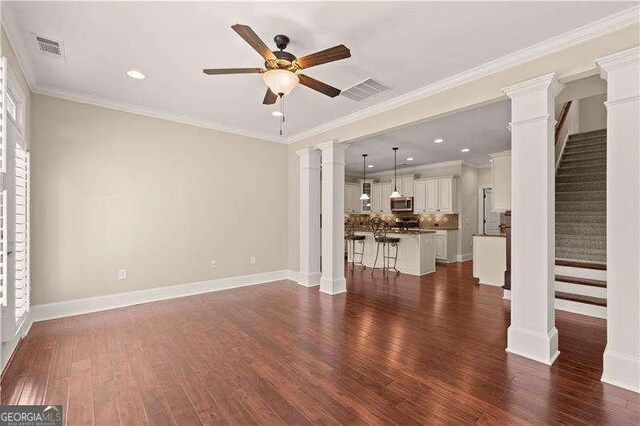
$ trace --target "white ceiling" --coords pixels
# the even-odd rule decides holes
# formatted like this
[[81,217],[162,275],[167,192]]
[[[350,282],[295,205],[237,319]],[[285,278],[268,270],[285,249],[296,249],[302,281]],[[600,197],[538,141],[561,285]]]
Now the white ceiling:
[[[296,88],[287,99],[286,137],[396,97],[460,72],[527,47],[635,5],[631,2],[393,2],[219,3],[185,2],[5,2],[3,20],[12,21],[7,26],[10,37],[29,74],[36,91],[68,91],[214,123],[222,127],[271,138],[276,138],[277,120],[270,115],[272,108],[260,104],[266,88],[258,75],[204,76],[202,68],[262,66],[262,59],[229,27],[236,23],[248,24],[271,46],[273,36],[281,32],[293,39],[288,50],[299,56],[342,43],[351,48],[352,58],[306,70],[308,75],[343,89],[371,77],[391,87],[389,91],[360,103],[343,97],[331,99],[304,87]],[[65,43],[67,59],[63,62],[37,53],[31,32]],[[144,81],[130,80],[125,73],[129,68],[138,68],[148,76]]]
[[[510,133],[507,127],[510,120],[510,101],[506,100],[431,121],[425,122],[354,142],[349,145],[346,152],[346,173],[351,174],[361,174],[363,166],[362,153],[368,153],[367,163],[373,165],[373,168],[367,168],[367,173],[389,170],[393,170],[393,147],[398,147],[398,167],[414,166],[461,160],[477,164],[488,164],[488,154],[510,149]],[[443,143],[437,144],[432,141],[438,138],[444,139]],[[464,148],[471,149],[466,154],[460,151]],[[414,161],[407,161],[407,157],[413,157]]]

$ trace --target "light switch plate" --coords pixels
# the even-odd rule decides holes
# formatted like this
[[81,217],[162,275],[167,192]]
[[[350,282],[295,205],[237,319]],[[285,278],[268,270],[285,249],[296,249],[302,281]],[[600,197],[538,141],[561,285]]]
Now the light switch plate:
[[127,270],[125,269],[119,269],[118,272],[118,279],[123,280],[127,278]]

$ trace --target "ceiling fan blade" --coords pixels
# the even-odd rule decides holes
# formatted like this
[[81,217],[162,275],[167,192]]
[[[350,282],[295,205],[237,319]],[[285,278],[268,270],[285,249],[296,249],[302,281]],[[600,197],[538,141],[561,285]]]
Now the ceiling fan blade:
[[298,74],[300,84],[301,84],[319,92],[333,98],[337,96],[342,92],[338,89],[320,81],[302,74]]
[[247,42],[255,50],[266,60],[276,60],[276,58],[272,51],[269,48],[249,26],[240,24],[234,24],[231,28]]
[[268,88],[267,89],[264,99],[263,100],[263,104],[268,105],[274,104],[275,103],[277,99],[277,95]]
[[228,68],[224,69],[204,69],[202,73],[209,75],[214,75],[235,74],[250,74],[261,73],[265,71],[263,68]]
[[296,59],[296,62],[299,67],[303,69],[326,63],[348,58],[351,56],[350,51],[346,46],[342,45],[337,46]]

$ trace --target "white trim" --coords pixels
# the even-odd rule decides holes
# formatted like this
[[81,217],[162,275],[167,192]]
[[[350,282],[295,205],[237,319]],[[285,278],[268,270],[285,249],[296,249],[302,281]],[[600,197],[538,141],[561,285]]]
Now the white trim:
[[[462,72],[384,102],[379,103],[283,139],[276,139],[272,136],[223,126],[204,120],[176,115],[170,113],[103,99],[100,101],[109,103],[111,108],[145,115],[142,110],[153,111],[153,117],[211,129],[280,143],[291,144],[322,133],[405,105],[482,78],[494,73],[537,59],[602,36],[639,22],[639,6],[632,7],[515,52]],[[99,99],[88,95],[74,94],[75,99],[61,96],[67,93],[60,89],[39,85],[35,76],[30,72],[33,68],[27,57],[21,53],[26,49],[23,43],[18,43],[20,32],[10,7],[4,7],[2,15],[2,23],[30,89],[34,92],[76,101],[81,97],[86,104]]]
[[225,126],[212,121],[200,119],[136,105],[91,95],[65,90],[59,89],[44,85],[36,85],[33,89],[33,93],[59,98],[76,102],[149,117],[178,123],[222,132],[276,143],[287,144],[286,140],[281,138],[277,138],[271,135]]
[[557,310],[569,312],[597,318],[607,319],[607,308],[603,306],[594,305],[573,301],[555,298],[555,309]]
[[156,301],[176,298],[259,284],[289,279],[294,275],[293,271],[285,270],[224,278],[192,283],[159,287],[148,289],[66,301],[31,306],[31,318],[33,322],[112,309]]
[[464,262],[469,261],[473,259],[473,253],[469,253],[465,254],[458,254],[457,257],[457,262]]
[[603,374],[601,378],[602,381],[625,389],[640,393],[640,359],[631,357],[624,354],[614,352],[605,348],[603,359],[604,363]]
[[514,67],[587,41],[591,39],[598,38],[639,21],[639,6],[634,6],[617,13],[562,34],[526,48],[481,65],[392,99],[372,106],[292,136],[287,139],[287,143],[294,143],[319,134],[402,106],[450,89],[482,78],[499,71]]
[[[461,160],[450,161],[423,165],[412,166],[400,169],[398,172],[398,176],[414,173],[423,170],[430,169],[447,167],[456,166],[468,165],[470,164]],[[388,176],[393,175],[393,169],[388,170],[373,172],[367,172],[367,177],[371,177],[373,178],[380,177],[384,177]]]
[[560,147],[560,151],[557,157],[555,167],[555,171],[557,175],[558,168],[560,164],[566,145],[567,142],[571,134],[567,132],[567,133],[563,139],[563,140]]
[[596,60],[601,78],[607,80],[608,71],[638,61],[640,57],[640,46],[636,46],[629,49],[612,54]]

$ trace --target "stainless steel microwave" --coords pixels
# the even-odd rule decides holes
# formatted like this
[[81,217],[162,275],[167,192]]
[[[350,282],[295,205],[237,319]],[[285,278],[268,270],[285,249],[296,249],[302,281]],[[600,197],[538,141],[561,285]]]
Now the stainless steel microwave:
[[413,197],[400,197],[398,198],[391,198],[390,203],[391,201],[391,212],[413,212]]

